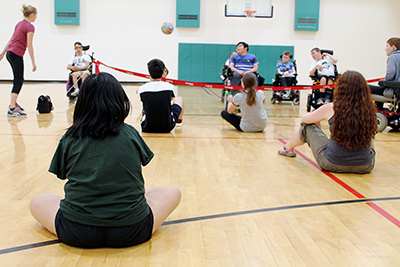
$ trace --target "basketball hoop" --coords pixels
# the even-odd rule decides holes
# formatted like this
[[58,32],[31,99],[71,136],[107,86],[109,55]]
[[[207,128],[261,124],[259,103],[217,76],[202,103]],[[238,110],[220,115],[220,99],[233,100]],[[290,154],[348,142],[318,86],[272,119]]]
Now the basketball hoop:
[[257,12],[256,10],[244,10],[244,12],[247,18],[254,18]]

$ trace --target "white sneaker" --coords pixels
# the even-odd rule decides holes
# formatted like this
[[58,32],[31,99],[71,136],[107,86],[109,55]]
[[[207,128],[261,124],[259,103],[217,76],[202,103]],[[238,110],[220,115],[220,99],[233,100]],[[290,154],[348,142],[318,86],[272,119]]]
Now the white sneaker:
[[79,89],[75,89],[75,91],[70,94],[71,96],[76,97],[79,95],[79,91],[81,91]]

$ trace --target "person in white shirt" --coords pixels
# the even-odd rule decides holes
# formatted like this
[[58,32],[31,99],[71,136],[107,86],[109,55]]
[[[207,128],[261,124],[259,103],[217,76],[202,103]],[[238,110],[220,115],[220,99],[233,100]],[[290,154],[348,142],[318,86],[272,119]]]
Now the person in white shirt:
[[[334,64],[336,64],[338,60],[336,57],[328,53],[321,53],[320,49],[316,47],[311,50],[311,55],[314,60],[310,67],[310,71],[309,76],[313,76],[318,69],[318,77],[320,81],[320,85],[333,84],[335,79],[335,72],[334,74],[335,69]],[[320,89],[319,96],[317,100],[317,104],[321,104],[326,103],[324,104],[331,102],[330,97],[332,93],[332,89]]]
[[81,79],[82,84],[86,78],[90,75],[90,73],[88,69],[90,65],[91,61],[91,59],[88,55],[84,54],[83,53],[83,48],[82,43],[78,42],[75,42],[74,47],[76,54],[69,61],[67,67],[67,69],[72,71],[71,76],[72,76],[74,89],[70,90],[69,91],[72,97],[73,96],[77,96],[79,93],[78,83],[77,82],[80,77]]

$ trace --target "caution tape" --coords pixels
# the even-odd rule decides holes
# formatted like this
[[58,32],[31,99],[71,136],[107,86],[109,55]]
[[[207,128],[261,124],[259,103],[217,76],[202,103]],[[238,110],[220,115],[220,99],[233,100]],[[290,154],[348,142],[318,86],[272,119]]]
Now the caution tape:
[[[196,82],[178,80],[166,78],[162,78],[161,80],[172,84],[179,85],[191,86],[196,87],[203,87],[213,89],[220,89],[239,90],[244,89],[240,86],[234,86],[219,84],[215,84]],[[302,86],[284,87],[272,87],[268,86],[264,87],[264,86],[254,88],[257,90],[270,91],[277,91],[300,90],[311,90],[327,88],[332,88],[336,86],[333,84],[331,85]],[[102,65],[104,66],[126,74],[148,79],[151,79],[150,75],[146,74],[139,73],[118,68],[110,66],[98,60],[93,61],[93,63],[96,64],[96,72],[100,71],[99,70],[99,66]],[[378,82],[384,78],[378,78],[376,79],[367,80],[368,83]]]

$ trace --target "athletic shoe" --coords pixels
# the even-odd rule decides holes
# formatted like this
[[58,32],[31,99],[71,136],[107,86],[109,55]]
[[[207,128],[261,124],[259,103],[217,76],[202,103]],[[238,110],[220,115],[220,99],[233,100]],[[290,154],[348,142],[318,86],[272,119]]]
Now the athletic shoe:
[[176,127],[181,127],[182,125],[182,119],[178,119],[177,124],[176,122]]
[[77,97],[79,94],[79,89],[77,89],[79,88],[75,89],[75,91],[70,94],[70,96]]
[[297,154],[293,151],[295,150],[287,150],[285,146],[284,147],[278,150],[278,154],[285,156],[292,157],[296,157]]
[[9,108],[9,109],[7,113],[8,116],[17,117],[24,116],[28,116],[26,115],[28,114],[24,113],[17,108]]
[[[15,106],[15,107],[21,111],[24,111],[24,107],[23,109],[17,102]],[[10,109],[10,104],[9,107]]]
[[326,98],[324,102],[324,104],[332,103],[330,102],[332,101],[328,98]]
[[323,98],[318,98],[316,102],[317,105],[321,105],[325,103],[324,102]]
[[18,103],[16,103],[16,107],[21,111],[24,111],[24,107],[23,109]]

